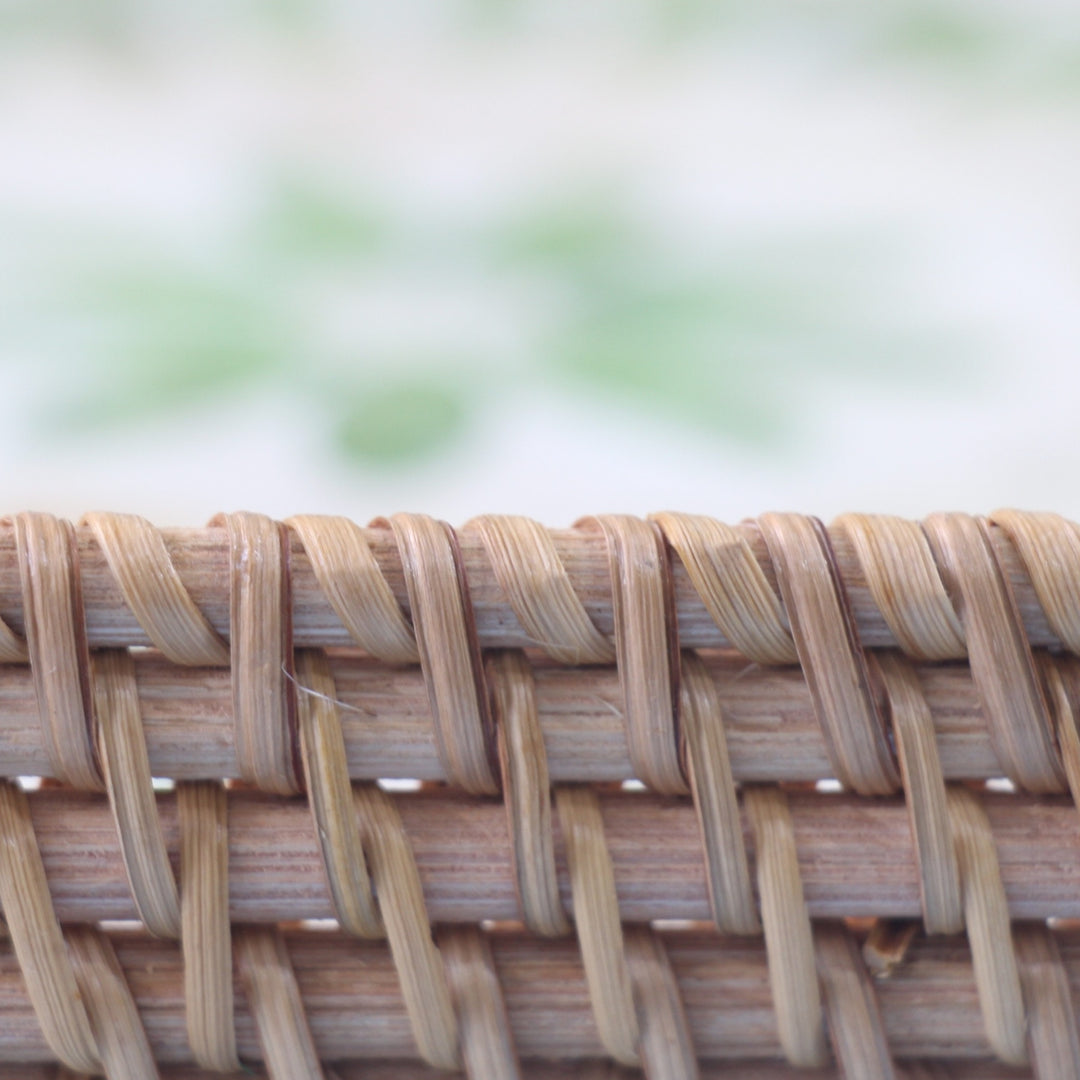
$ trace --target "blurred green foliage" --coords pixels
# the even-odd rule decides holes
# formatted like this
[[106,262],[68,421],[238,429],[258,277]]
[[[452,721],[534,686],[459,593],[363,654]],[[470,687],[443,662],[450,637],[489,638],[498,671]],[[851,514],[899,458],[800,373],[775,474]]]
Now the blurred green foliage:
[[[80,258],[66,269],[43,317],[92,326],[80,371],[54,404],[49,426],[76,433],[142,424],[263,388],[281,388],[323,420],[328,445],[349,460],[377,467],[421,462],[453,445],[481,410],[543,386],[567,394],[597,396],[614,405],[765,451],[782,447],[799,433],[801,393],[824,378],[916,385],[932,364],[939,379],[964,352],[954,336],[937,327],[913,329],[873,313],[874,289],[887,297],[892,284],[889,243],[866,241],[854,247],[826,236],[744,251],[683,246],[639,220],[613,191],[579,192],[523,206],[485,222],[405,221],[390,207],[344,195],[317,181],[292,176],[272,186],[254,213],[200,262],[140,243],[110,243],[107,236],[79,244]],[[391,276],[407,291],[411,280],[457,287],[472,273],[478,291],[489,281],[511,282],[545,312],[513,363],[493,347],[478,352],[469,342],[448,338],[437,353],[411,339],[408,324],[390,342],[366,338],[361,325],[353,342],[328,334],[320,306],[309,301],[326,290],[360,299],[366,283]]]
[[391,377],[368,386],[358,385],[342,403],[344,408],[335,432],[337,444],[347,457],[373,464],[410,464],[437,452],[463,432],[467,418],[467,394],[462,382],[447,378],[445,372],[424,376]]

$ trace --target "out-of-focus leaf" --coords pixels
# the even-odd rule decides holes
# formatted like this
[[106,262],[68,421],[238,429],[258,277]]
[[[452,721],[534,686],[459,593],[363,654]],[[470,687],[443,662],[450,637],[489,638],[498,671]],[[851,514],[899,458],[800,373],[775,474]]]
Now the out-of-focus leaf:
[[108,273],[82,289],[74,302],[85,309],[87,319],[96,327],[97,346],[87,368],[94,378],[71,385],[66,396],[60,394],[56,416],[61,425],[75,430],[157,417],[249,386],[284,365],[288,341],[272,304],[237,287],[183,268],[166,265]]
[[900,10],[892,19],[886,17],[882,31],[882,43],[887,51],[903,56],[961,62],[987,59],[998,53],[1004,42],[992,18],[977,9],[963,10],[939,4],[925,5],[916,4]]
[[827,377],[859,382],[881,380],[916,384],[931,371],[946,379],[953,368],[944,355],[956,342],[881,324],[853,313],[850,295],[834,294],[817,278],[803,282],[787,273],[765,274],[759,271],[718,272],[682,281],[611,279],[600,292],[582,297],[577,316],[554,342],[546,366],[575,389],[586,388],[637,409],[761,447],[780,445],[792,431],[799,411],[800,389]]
[[279,359],[275,351],[264,343],[249,340],[207,339],[199,341],[190,340],[166,346],[159,342],[115,358],[111,365],[114,377],[98,381],[84,392],[60,400],[53,418],[58,425],[73,431],[137,422],[150,422],[163,415],[210,402],[250,386]]
[[387,238],[388,223],[379,211],[340,197],[310,182],[290,181],[279,186],[258,224],[258,239],[284,257],[365,257],[378,250]]
[[536,207],[504,223],[490,235],[489,244],[496,257],[529,268],[569,271],[590,267],[602,260],[614,260],[627,257],[641,245],[641,239],[634,224],[612,198],[583,196]]
[[689,287],[631,291],[583,313],[552,353],[551,366],[574,384],[590,386],[604,395],[713,433],[727,434],[762,446],[774,442],[782,435],[787,410],[775,387],[757,377],[769,371],[758,367],[762,346],[747,329],[747,320],[754,322],[767,299],[747,292],[742,298],[747,307],[739,308],[737,291],[726,292],[711,287]]
[[374,384],[358,391],[345,403],[345,409],[336,431],[336,443],[350,459],[377,465],[404,464],[431,456],[451,443],[464,429],[468,412],[462,388],[440,379],[409,376],[393,381]]

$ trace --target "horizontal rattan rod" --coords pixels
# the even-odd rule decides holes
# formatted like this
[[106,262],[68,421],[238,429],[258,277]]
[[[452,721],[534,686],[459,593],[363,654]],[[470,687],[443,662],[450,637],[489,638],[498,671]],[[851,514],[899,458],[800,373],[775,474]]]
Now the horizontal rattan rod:
[[[812,917],[875,916],[920,917],[917,869],[907,810],[902,801],[792,791],[790,803],[806,900]],[[432,790],[394,796],[416,856],[429,915],[434,922],[473,923],[520,919],[505,808],[500,801]],[[624,920],[710,919],[702,846],[691,800],[615,791],[602,796],[606,840],[612,857],[621,915]],[[235,791],[229,796],[230,916],[233,922],[281,922],[334,916],[307,802]],[[136,918],[110,810],[104,797],[49,789],[30,796],[33,819],[58,917],[71,923]],[[1080,917],[1080,821],[1069,799],[986,793],[983,800],[992,826],[1012,918]],[[166,843],[176,866],[180,839],[173,795],[158,798]],[[571,909],[564,845],[555,820],[555,851],[563,904]],[[744,837],[751,852],[752,840],[744,819]]]
[[[846,1080],[832,1067],[808,1072],[775,1061],[713,1061],[699,1063],[700,1080]],[[609,1060],[582,1060],[563,1063],[537,1059],[520,1063],[522,1080],[641,1080],[641,1071],[618,1067]],[[401,1061],[368,1062],[355,1060],[334,1062],[327,1066],[327,1080],[436,1080],[447,1075],[435,1073],[426,1065]],[[915,1076],[929,1080],[1032,1080],[1030,1071],[982,1061],[935,1061],[920,1063],[926,1071]],[[257,1066],[247,1067],[244,1072],[224,1074],[182,1066],[168,1066],[160,1070],[161,1080],[267,1080],[267,1074]],[[0,1065],[0,1080],[77,1080],[71,1073],[52,1065]]]
[[[287,945],[315,1044],[321,1059],[417,1059],[390,951],[384,944],[351,939],[335,932],[303,931],[287,935]],[[710,932],[664,932],[663,939],[681,992],[696,1051],[702,1059],[781,1059],[763,942],[758,938],[722,938]],[[990,1059],[966,941],[954,938],[914,942],[908,960],[876,985],[888,1043],[897,1058]],[[518,1051],[523,1058],[592,1059],[604,1057],[593,1018],[578,948],[574,938],[548,940],[517,933],[491,934],[493,957]],[[165,1064],[190,1064],[183,1009],[183,963],[178,945],[139,934],[119,932],[112,937],[157,1060]],[[36,1063],[50,1058],[35,1021],[13,953],[5,943],[0,950],[0,1060]],[[238,986],[236,1020],[238,1050],[244,1059],[259,1060],[261,1055],[242,992]],[[1059,950],[1073,983],[1080,978],[1080,939],[1063,933]]]
[[[197,605],[221,634],[227,637],[229,620],[228,536],[223,528],[169,528],[161,531],[175,566]],[[78,528],[80,576],[90,646],[113,647],[150,644],[126,603],[88,527]],[[463,529],[459,538],[482,647],[531,645],[513,612],[477,535]],[[613,634],[612,603],[608,558],[601,534],[565,529],[550,532],[574,586],[596,625],[604,634]],[[295,644],[302,646],[336,646],[353,644],[321,591],[299,541],[294,536],[291,556]],[[870,648],[897,644],[871,597],[849,542],[840,531],[829,532],[862,644]],[[1060,644],[1048,625],[1029,578],[1012,545],[999,528],[991,526],[991,535],[1014,590],[1029,640],[1038,647]],[[718,647],[728,644],[704,608],[678,558],[672,559],[680,641],[687,647]],[[0,525],[0,616],[18,631],[23,629],[21,584],[13,528],[7,523]],[[408,599],[397,548],[388,529],[368,529],[366,533],[374,553],[400,604],[408,610]],[[765,546],[756,525],[741,525],[767,575],[773,577]]]
[[[762,668],[728,652],[710,655],[707,662],[719,691],[734,777],[742,781],[801,781],[831,777],[833,770],[807,684],[799,667]],[[418,667],[392,668],[356,654],[332,657],[350,774],[355,779],[398,778],[446,780],[436,744],[427,691]],[[179,667],[150,652],[136,659],[140,703],[152,773],[179,779],[239,777],[228,670]],[[539,663],[535,669],[537,704],[552,779],[557,782],[625,780],[632,777],[618,676],[614,668],[568,668]],[[953,779],[983,779],[1003,775],[967,664],[919,665],[921,684],[935,724],[938,747],[945,775]],[[0,776],[49,775],[51,768],[28,667],[0,665]]]

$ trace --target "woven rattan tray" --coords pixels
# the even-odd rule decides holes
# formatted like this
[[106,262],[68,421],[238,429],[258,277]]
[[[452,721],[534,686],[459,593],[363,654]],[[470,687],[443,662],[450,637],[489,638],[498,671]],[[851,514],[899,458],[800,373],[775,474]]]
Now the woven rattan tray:
[[727,1077],[962,1078],[1079,1078],[1080,889],[1080,528],[1055,515],[1002,512],[987,518],[942,513],[920,522],[849,514],[827,528],[815,518],[772,513],[734,527],[690,515],[600,516],[554,531],[523,518],[482,517],[457,530],[423,515],[398,515],[362,528],[342,518],[226,514],[200,529],[157,529],[138,517],[92,513],[77,526],[39,513],[0,522],[0,893],[8,939],[0,944],[0,1080],[92,1074],[125,1080],[235,1073],[285,1078],[416,1078],[451,1069],[473,1078]]

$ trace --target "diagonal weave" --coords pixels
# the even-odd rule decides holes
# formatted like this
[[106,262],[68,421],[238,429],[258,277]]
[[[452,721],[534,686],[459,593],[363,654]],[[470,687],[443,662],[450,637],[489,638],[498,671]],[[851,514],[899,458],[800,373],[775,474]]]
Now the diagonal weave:
[[222,514],[203,529],[158,529],[133,515],[90,514],[78,525],[30,512],[0,523],[0,899],[9,941],[0,944],[0,1080],[101,1075],[118,1079],[264,1074],[275,1080],[417,1077],[448,1069],[475,1079],[736,1077],[951,1078],[1080,1076],[1076,998],[1080,985],[1080,873],[1080,527],[1055,515],[1002,511],[987,518],[941,513],[920,522],[848,514],[827,527],[812,517],[772,513],[736,526],[680,513],[586,518],[571,530],[549,530],[526,518],[483,516],[458,530],[423,515],[398,514],[363,528],[342,518]]

